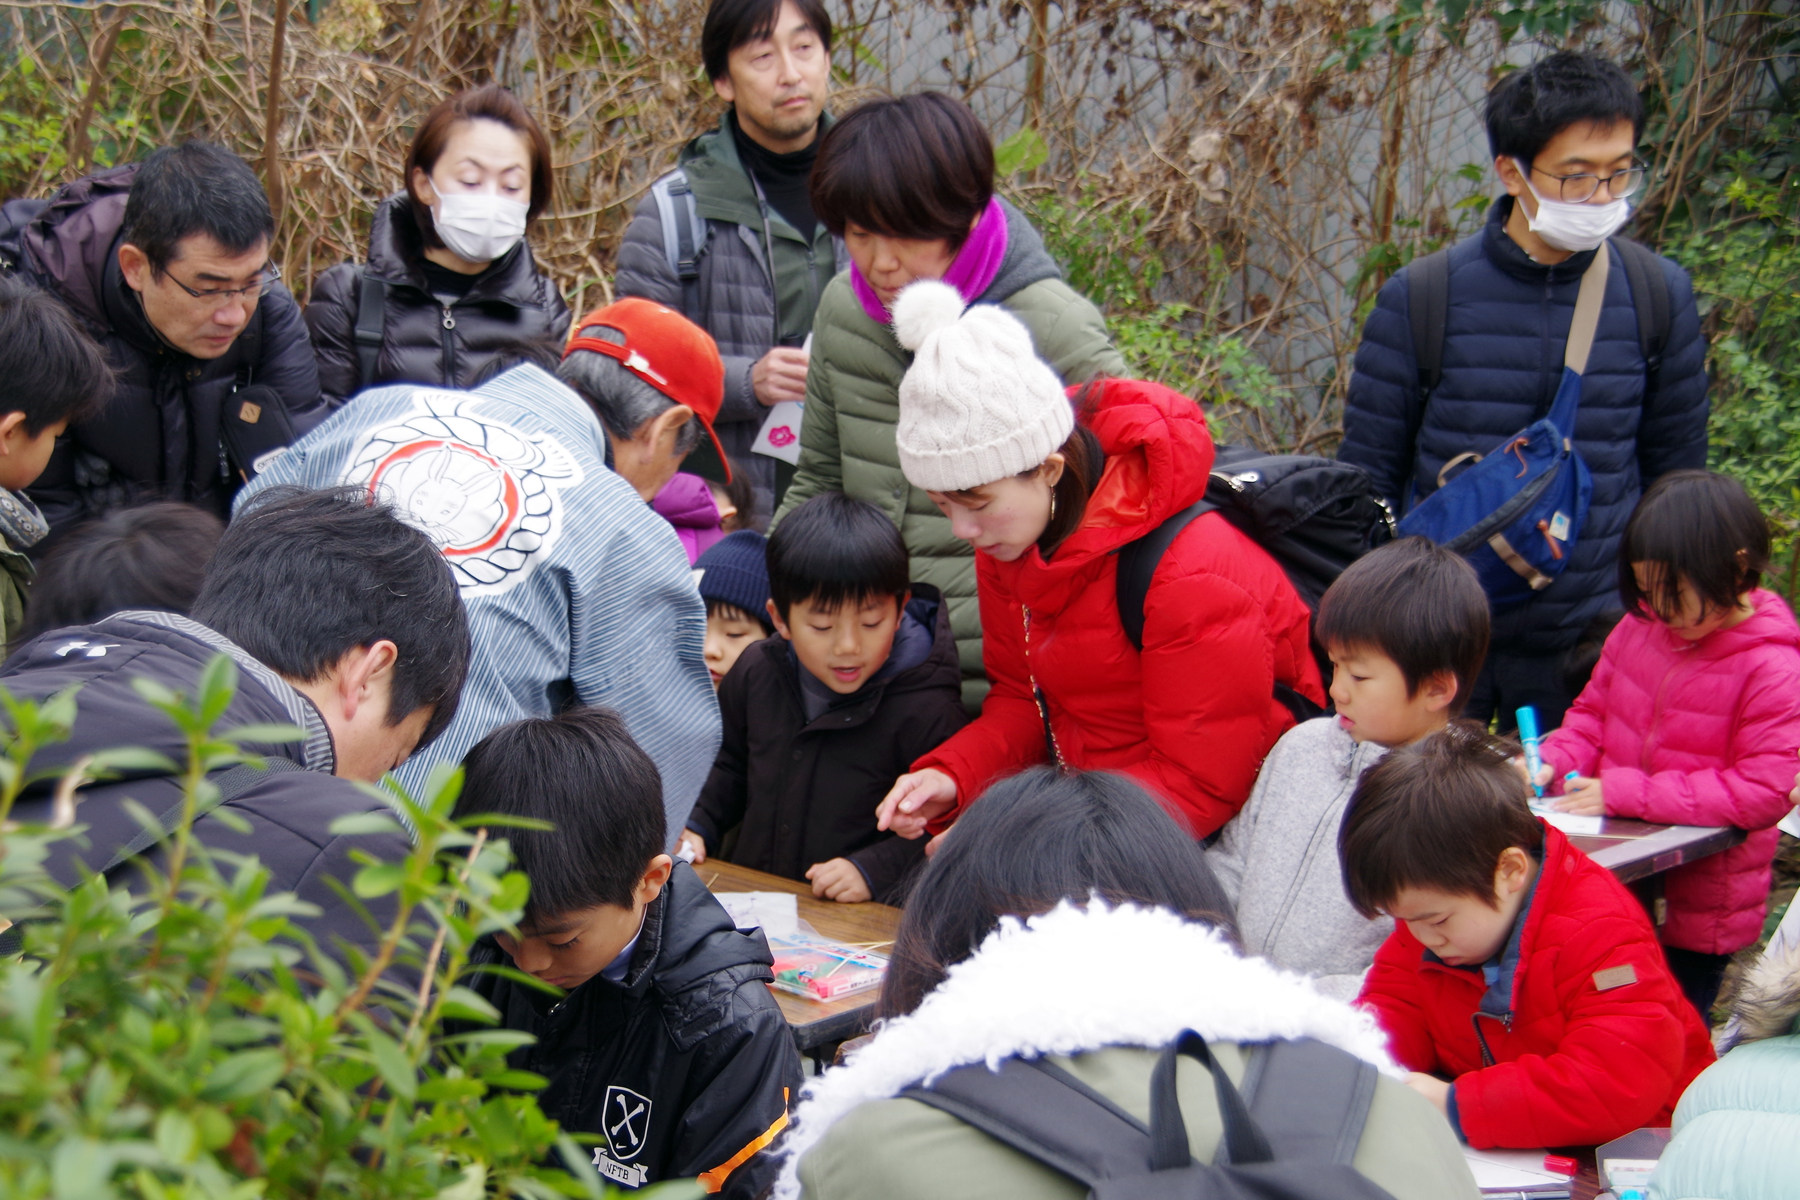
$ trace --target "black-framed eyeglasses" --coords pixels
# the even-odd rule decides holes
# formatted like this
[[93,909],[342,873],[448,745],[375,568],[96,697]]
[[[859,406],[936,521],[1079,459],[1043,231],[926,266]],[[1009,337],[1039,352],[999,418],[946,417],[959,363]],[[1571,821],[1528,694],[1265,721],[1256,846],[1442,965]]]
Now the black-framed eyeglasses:
[[190,296],[197,299],[221,305],[236,297],[241,297],[247,301],[256,301],[268,286],[281,278],[281,272],[277,264],[269,263],[250,284],[240,288],[230,289],[194,289],[168,272],[168,277]]
[[1584,203],[1593,198],[1604,183],[1613,199],[1625,198],[1636,192],[1642,185],[1647,173],[1646,164],[1635,162],[1630,166],[1605,177],[1586,173],[1564,176],[1556,175],[1533,166],[1528,168],[1532,171],[1560,182],[1560,200],[1569,203]]

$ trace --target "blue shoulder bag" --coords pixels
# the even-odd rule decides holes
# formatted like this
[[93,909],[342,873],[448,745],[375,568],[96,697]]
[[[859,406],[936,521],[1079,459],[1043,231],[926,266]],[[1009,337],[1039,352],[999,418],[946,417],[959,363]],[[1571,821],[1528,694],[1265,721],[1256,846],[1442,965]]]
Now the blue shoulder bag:
[[[1604,245],[1582,277],[1566,348],[1564,374],[1549,413],[1484,455],[1471,452],[1454,457],[1439,471],[1439,488],[1410,510],[1397,525],[1400,535],[1422,535],[1463,555],[1475,568],[1495,613],[1516,607],[1551,584],[1564,571],[1587,516],[1592,492],[1591,476],[1573,441],[1583,378],[1604,298],[1610,257]],[[1464,463],[1472,464],[1450,479],[1450,472]]]

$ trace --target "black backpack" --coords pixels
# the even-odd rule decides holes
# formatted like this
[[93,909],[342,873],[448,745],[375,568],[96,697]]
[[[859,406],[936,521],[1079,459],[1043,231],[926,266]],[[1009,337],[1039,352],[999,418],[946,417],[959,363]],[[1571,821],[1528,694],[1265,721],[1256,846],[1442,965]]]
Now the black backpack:
[[[1045,1060],[1007,1059],[996,1073],[983,1062],[959,1068],[900,1094],[945,1112],[1090,1189],[1091,1200],[1392,1200],[1391,1195],[1351,1167],[1379,1077],[1373,1067],[1341,1050],[1310,1039],[1269,1043],[1252,1050],[1241,1093],[1212,1057],[1204,1039],[1190,1029],[1163,1050],[1150,1081],[1150,1123],[1146,1125],[1065,1070]],[[1205,1064],[1213,1078],[1223,1130],[1215,1165],[1193,1160],[1177,1092],[1176,1063],[1181,1054]]]
[[[1264,454],[1252,448],[1219,447],[1204,497],[1118,552],[1117,599],[1121,622],[1134,647],[1143,649],[1144,605],[1157,567],[1180,532],[1201,515],[1215,511],[1264,549],[1281,566],[1304,603],[1314,612],[1325,590],[1352,561],[1395,536],[1394,516],[1365,472],[1358,466],[1313,456]],[[1288,686],[1277,682],[1274,696],[1302,722],[1324,711]],[[1315,641],[1313,648],[1323,679],[1330,680],[1329,659]]]

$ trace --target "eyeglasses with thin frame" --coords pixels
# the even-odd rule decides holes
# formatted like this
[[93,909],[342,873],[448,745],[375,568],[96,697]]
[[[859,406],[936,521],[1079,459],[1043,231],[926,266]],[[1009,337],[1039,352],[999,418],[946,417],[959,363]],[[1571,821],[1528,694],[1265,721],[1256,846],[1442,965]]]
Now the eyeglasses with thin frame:
[[187,285],[170,273],[165,274],[192,298],[220,305],[240,296],[247,301],[258,300],[264,289],[281,278],[281,271],[276,264],[268,263],[252,283],[241,288],[229,289],[196,289]]
[[1588,173],[1560,176],[1529,165],[1528,170],[1558,181],[1560,185],[1559,199],[1568,203],[1585,203],[1597,193],[1603,183],[1614,200],[1630,196],[1640,188],[1647,173],[1647,165],[1635,161],[1630,166],[1607,176],[1599,176]]

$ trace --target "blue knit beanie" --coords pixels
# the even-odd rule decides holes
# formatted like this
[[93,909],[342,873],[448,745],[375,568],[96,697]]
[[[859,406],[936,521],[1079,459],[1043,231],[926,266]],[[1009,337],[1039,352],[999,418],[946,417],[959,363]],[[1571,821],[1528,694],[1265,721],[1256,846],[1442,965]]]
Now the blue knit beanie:
[[766,538],[753,530],[740,530],[729,534],[705,551],[695,562],[695,569],[702,572],[698,588],[702,599],[719,601],[735,606],[754,618],[765,620],[770,588],[766,559]]

